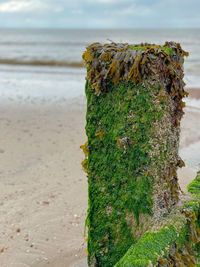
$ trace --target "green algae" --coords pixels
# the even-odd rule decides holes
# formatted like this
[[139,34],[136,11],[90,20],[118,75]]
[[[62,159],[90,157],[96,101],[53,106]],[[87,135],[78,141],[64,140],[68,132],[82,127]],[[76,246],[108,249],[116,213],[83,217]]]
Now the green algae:
[[130,46],[130,49],[135,50],[146,50],[146,47],[144,46]]
[[195,179],[187,186],[188,192],[192,193],[193,194],[198,194],[199,196],[200,192],[200,173],[199,171]]
[[[158,48],[168,53],[171,58],[174,54],[174,52],[172,48],[168,47],[160,46],[155,46]],[[143,51],[147,49],[147,47],[145,46],[130,46],[130,49],[135,50],[143,50]],[[154,47],[153,45],[150,47]]]
[[[153,264],[155,265],[159,257],[160,256],[161,256],[168,246],[172,245],[175,241],[177,237],[177,234],[175,229],[173,225],[169,225],[171,226],[167,227],[156,233],[148,233],[144,234],[142,238],[138,241],[136,245],[132,245],[132,246],[128,251],[124,257],[114,266],[117,267],[128,267],[130,266],[135,267],[139,266],[143,267],[149,266],[149,264]],[[137,264],[141,261],[140,265]]]
[[197,234],[196,229],[192,229],[191,226],[194,222],[189,219],[184,224],[183,221],[180,221],[180,226],[176,229],[176,223],[181,219],[177,216],[178,217],[174,217],[174,224],[166,226],[162,228],[157,232],[152,232],[150,231],[144,234],[140,240],[135,244],[132,245],[126,253],[114,267],[126,267],[130,266],[134,267],[141,266],[145,267],[150,266],[178,266],[181,264],[183,264],[179,266],[197,266],[198,260],[197,253],[199,253],[199,241],[191,239],[191,237],[194,233],[191,232],[194,230]]
[[163,50],[166,51],[169,55],[171,58],[174,54],[174,53],[173,49],[172,49],[168,47],[160,47],[162,51]]
[[[89,265],[91,265],[93,261],[97,261],[98,266],[113,266],[135,241],[131,228],[127,223],[127,214],[132,214],[139,226],[139,218],[140,214],[144,214],[151,215],[152,201],[152,187],[154,179],[150,174],[142,172],[146,167],[151,168],[151,160],[147,152],[152,148],[149,144],[150,133],[153,123],[158,120],[163,116],[165,108],[163,103],[163,109],[158,111],[152,100],[152,91],[157,95],[160,89],[159,86],[149,89],[139,86],[135,86],[131,83],[121,83],[117,85],[110,84],[109,92],[96,96],[93,91],[88,82],[86,84],[87,108],[86,121],[87,119],[86,132],[88,139],[88,147],[89,151],[87,160],[89,205],[87,222],[88,226],[88,243]],[[103,137],[101,138],[96,134],[103,131]],[[124,141],[123,137],[127,137],[126,142]],[[137,133],[133,131],[133,125]]]
[[[174,211],[175,215],[173,217],[170,213],[166,215],[166,219],[165,226],[159,230],[155,232],[151,230],[144,234],[138,242],[132,245],[126,253],[115,266],[118,267],[122,266],[125,267],[132,266],[130,267],[138,266],[145,267],[153,265],[154,266],[167,266],[177,264],[177,266],[200,266],[200,223],[199,219],[200,213],[200,201],[199,197],[200,189],[199,187],[200,173],[198,173],[196,178],[188,185],[188,189],[193,195],[191,199],[185,203],[182,209],[182,215],[176,215],[176,211]],[[173,220],[174,223],[167,226],[167,222],[172,223]],[[184,216],[185,220],[181,220],[181,216]],[[168,219],[171,215],[172,219]]]

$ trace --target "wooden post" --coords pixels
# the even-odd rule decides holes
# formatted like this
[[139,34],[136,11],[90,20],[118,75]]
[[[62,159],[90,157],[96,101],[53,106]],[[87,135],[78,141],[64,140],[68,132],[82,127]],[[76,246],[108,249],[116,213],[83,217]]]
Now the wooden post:
[[87,220],[88,232],[88,266],[113,266],[124,254],[132,244],[136,242],[153,223],[158,222],[168,213],[178,201],[180,188],[178,184],[176,170],[184,164],[178,155],[180,124],[180,120],[183,114],[184,103],[182,99],[185,95],[183,77],[183,56],[188,54],[178,44],[171,42],[161,46],[146,44],[134,45],[112,43],[103,45],[95,43],[88,47],[83,57],[87,67],[86,93],[87,99],[86,132],[88,139],[85,145],[81,146],[87,157],[82,164],[88,175],[88,183],[89,203]]

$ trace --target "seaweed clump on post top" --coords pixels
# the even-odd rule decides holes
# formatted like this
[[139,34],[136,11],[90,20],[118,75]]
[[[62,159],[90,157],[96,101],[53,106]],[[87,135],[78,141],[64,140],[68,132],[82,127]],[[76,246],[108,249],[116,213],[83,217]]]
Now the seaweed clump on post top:
[[103,44],[95,43],[89,46],[83,56],[87,67],[86,92],[87,101],[86,130],[88,141],[82,147],[86,157],[82,164],[88,175],[88,213],[86,223],[88,230],[88,266],[113,266],[125,253],[131,245],[138,241],[148,228],[162,219],[164,214],[168,214],[179,199],[180,189],[177,179],[176,169],[184,165],[178,154],[180,122],[185,104],[181,99],[188,94],[184,91],[183,68],[184,57],[188,54],[183,51],[180,45],[173,42],[166,42],[164,46],[160,46],[146,43],[137,45],[121,44]]

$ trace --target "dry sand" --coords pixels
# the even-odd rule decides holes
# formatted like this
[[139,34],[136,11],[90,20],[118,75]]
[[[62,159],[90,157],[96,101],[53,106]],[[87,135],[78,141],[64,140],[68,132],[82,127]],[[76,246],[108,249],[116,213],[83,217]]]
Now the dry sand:
[[80,166],[84,156],[80,149],[80,145],[86,141],[84,130],[85,124],[85,108],[81,106],[77,109],[67,106],[43,106],[26,106],[19,103],[17,105],[0,105],[0,130],[1,134],[0,149],[0,160],[1,164],[0,177],[0,216],[1,220],[0,227],[0,263],[0,267],[50,266],[54,267],[69,266],[75,261],[86,257],[84,240],[83,236],[87,205],[87,178]]
[[[79,147],[87,140],[84,132],[85,122],[85,104],[78,105],[79,101],[72,105],[59,103],[54,105],[38,104],[26,105],[20,102],[15,104],[7,103],[0,105],[0,130],[1,134],[0,145],[0,160],[1,164],[0,177],[0,216],[1,220],[0,227],[0,267],[43,267],[47,266],[56,267],[71,267],[86,266],[86,247],[83,236],[87,205],[87,178],[81,167],[81,162],[84,157]],[[200,128],[193,128],[199,117],[199,113],[188,109],[182,123],[181,147],[185,147],[192,142],[200,140]],[[187,185],[196,175],[194,170],[187,168],[179,172],[181,187],[185,190]]]

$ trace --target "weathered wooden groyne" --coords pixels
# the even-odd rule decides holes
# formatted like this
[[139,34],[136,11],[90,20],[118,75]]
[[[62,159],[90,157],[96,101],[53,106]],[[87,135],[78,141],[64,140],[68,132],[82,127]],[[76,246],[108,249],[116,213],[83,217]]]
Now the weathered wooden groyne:
[[[197,199],[191,196],[183,197],[177,179],[177,168],[185,165],[178,154],[180,126],[180,122],[185,104],[182,99],[188,94],[184,91],[183,72],[183,66],[184,58],[187,54],[180,45],[173,42],[167,42],[162,46],[147,43],[136,45],[110,43],[102,45],[97,42],[89,46],[83,56],[87,68],[86,95],[87,99],[86,132],[88,140],[82,147],[86,157],[82,164],[88,175],[88,194],[89,194],[87,223],[88,231],[88,266],[171,266],[185,266],[176,264],[197,264],[197,243],[199,231],[198,222],[199,203]],[[192,203],[185,203],[193,198]]]

